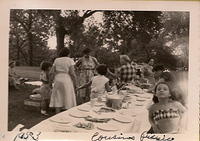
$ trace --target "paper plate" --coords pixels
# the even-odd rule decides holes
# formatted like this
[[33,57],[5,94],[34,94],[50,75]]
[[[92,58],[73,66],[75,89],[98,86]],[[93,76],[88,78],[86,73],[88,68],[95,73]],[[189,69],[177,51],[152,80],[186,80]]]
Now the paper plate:
[[122,110],[120,113],[121,115],[126,116],[136,117],[137,116],[137,112],[136,114],[135,110]]
[[96,127],[99,129],[103,131],[117,131],[120,129],[113,124],[108,124],[104,123],[106,124],[100,124]]
[[66,124],[70,123],[70,119],[63,117],[55,117],[48,119],[53,122],[64,124]]
[[76,108],[81,111],[88,112],[90,111],[91,106],[87,105],[82,106]]
[[95,103],[94,106],[100,107],[101,106],[105,106],[105,104],[103,103]]
[[131,123],[132,121],[133,120],[129,118],[124,116],[119,116],[119,115],[115,117],[114,116],[114,120],[115,120],[122,123]]
[[89,115],[85,112],[78,111],[74,111],[68,114],[71,116],[77,118],[84,118],[88,116]]

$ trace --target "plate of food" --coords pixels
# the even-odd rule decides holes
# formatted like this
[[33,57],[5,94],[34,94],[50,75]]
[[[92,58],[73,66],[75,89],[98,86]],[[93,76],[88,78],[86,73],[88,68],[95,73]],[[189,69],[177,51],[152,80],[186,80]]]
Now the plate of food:
[[89,116],[88,116],[84,118],[86,119],[85,120],[93,122],[103,123],[108,122],[111,118],[95,117]]
[[89,115],[85,112],[79,111],[74,111],[68,114],[71,116],[77,118],[84,118],[88,116]]
[[115,120],[122,123],[131,123],[132,121],[132,119],[125,116],[117,115],[117,116],[113,118]]
[[113,109],[108,107],[102,107],[96,112],[104,113],[115,112],[117,111]]
[[119,129],[116,125],[107,123],[103,124],[100,124],[96,127],[99,129],[103,131],[108,131],[113,132],[114,131],[118,131]]

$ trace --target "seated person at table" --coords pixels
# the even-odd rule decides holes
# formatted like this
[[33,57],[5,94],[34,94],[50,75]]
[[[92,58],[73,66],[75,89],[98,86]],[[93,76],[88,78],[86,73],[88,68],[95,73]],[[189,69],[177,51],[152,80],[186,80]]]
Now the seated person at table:
[[49,72],[51,68],[51,63],[47,62],[42,62],[40,66],[41,70],[42,70],[40,74],[40,79],[42,82],[42,86],[41,84],[40,88],[37,88],[33,90],[33,93],[36,93],[41,94],[42,101],[41,104],[41,114],[45,115],[49,115],[47,113],[48,106],[50,102],[51,90],[51,84],[49,78],[50,80]]
[[20,88],[16,85],[19,84],[18,81],[18,79],[20,76],[16,74],[15,69],[16,63],[17,62],[13,61],[9,63],[9,86],[14,86],[15,89],[19,89]]
[[154,104],[149,107],[149,120],[152,127],[151,129],[153,133],[181,133],[183,129],[183,121],[186,110],[184,106],[178,101],[177,100],[175,92],[168,83],[164,82],[160,82],[156,85],[155,89],[154,100]]
[[104,93],[106,91],[110,92],[111,90],[110,86],[109,85],[109,79],[106,77],[105,76],[107,73],[107,69],[106,65],[102,64],[98,65],[96,69],[97,73],[97,75],[92,78],[91,81],[90,81],[87,83],[79,87],[77,90],[90,86],[91,86],[91,93],[90,98],[96,98],[101,97]]

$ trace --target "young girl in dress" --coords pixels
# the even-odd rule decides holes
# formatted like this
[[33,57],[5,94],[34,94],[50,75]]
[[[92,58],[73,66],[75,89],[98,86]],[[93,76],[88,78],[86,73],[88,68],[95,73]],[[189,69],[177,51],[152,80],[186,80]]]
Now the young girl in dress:
[[154,104],[150,106],[149,111],[149,120],[151,124],[153,131],[153,133],[181,133],[183,126],[183,121],[186,110],[184,106],[178,101],[177,100],[176,96],[168,83],[164,82],[160,82],[156,85],[155,89],[154,100]]
[[105,91],[109,92],[112,91],[109,85],[109,79],[105,76],[107,73],[107,69],[106,65],[100,64],[102,65],[98,65],[96,69],[97,73],[98,73],[97,76],[95,76],[87,83],[79,87],[77,90],[90,86],[91,86],[91,93],[90,98],[96,98],[101,97],[104,93]]
[[34,93],[42,94],[41,95],[42,100],[41,105],[41,114],[45,115],[49,115],[47,113],[48,106],[50,102],[51,89],[51,85],[49,76],[49,72],[51,68],[52,64],[51,66],[51,63],[43,61],[40,65],[41,70],[42,70],[40,74],[40,80],[42,83],[41,87],[39,88],[34,89],[33,92]]

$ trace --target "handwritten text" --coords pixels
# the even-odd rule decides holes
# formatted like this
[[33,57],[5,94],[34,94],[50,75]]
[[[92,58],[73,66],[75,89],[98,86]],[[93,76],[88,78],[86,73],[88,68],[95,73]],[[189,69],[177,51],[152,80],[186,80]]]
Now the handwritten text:
[[20,133],[16,135],[13,141],[21,141],[25,140],[32,141],[38,141],[39,139],[39,135],[40,137],[41,132],[35,134],[32,132],[20,132]]
[[121,133],[120,135],[116,135],[108,136],[102,135],[97,132],[92,136],[91,140],[93,141],[97,141],[110,140],[123,140],[121,141],[128,140],[135,140],[135,136],[130,136],[126,137]]
[[161,141],[172,141],[175,139],[172,137],[167,137],[164,135],[158,135],[152,134],[148,134],[147,131],[145,131],[141,134],[140,139],[140,141],[152,140]]

